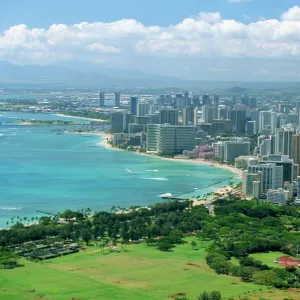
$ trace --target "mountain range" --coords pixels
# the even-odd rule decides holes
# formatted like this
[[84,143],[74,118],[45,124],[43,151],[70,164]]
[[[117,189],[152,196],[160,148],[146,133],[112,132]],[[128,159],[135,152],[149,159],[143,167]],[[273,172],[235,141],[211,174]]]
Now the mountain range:
[[3,87],[13,86],[24,87],[36,87],[41,86],[49,88],[51,87],[72,88],[123,88],[138,87],[161,86],[181,85],[190,82],[179,78],[149,74],[133,70],[104,68],[100,65],[95,66],[87,65],[80,65],[75,67],[52,65],[16,65],[5,62],[0,62],[0,86]]

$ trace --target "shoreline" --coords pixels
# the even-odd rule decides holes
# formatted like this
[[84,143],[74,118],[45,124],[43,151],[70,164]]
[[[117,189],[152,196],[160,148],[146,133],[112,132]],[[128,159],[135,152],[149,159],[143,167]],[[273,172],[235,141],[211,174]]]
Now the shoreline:
[[[195,163],[209,166],[223,169],[231,172],[241,179],[242,179],[243,171],[234,167],[228,165],[222,164],[216,162],[206,161],[202,159],[198,158],[197,159],[177,158],[169,158],[157,156],[145,153],[133,152],[131,152],[140,155],[144,155],[149,157],[153,157],[159,159],[178,162],[189,163]],[[106,138],[105,139],[97,144],[100,146],[102,146],[108,149],[117,150],[121,150],[123,149],[116,148],[109,144],[107,140],[107,139],[111,139],[112,135],[110,134],[101,134],[101,138],[102,137]]]
[[55,113],[54,115],[61,117],[66,117],[78,119],[82,119],[87,120],[96,121],[100,123],[107,122],[106,120],[91,118],[83,117],[75,116],[67,115],[59,113]]

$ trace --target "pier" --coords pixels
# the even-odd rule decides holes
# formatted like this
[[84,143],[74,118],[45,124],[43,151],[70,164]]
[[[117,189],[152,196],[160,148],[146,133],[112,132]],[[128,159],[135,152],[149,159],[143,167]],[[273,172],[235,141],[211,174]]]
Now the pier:
[[58,214],[50,213],[52,212],[46,212],[38,210],[35,211],[39,213],[55,216],[58,216]]

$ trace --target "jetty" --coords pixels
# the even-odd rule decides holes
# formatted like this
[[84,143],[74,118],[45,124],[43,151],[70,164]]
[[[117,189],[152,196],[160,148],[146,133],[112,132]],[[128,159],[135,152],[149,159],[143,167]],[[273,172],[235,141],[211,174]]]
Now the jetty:
[[58,216],[58,214],[53,214],[55,213],[48,212],[37,210],[35,211],[39,213],[55,216]]

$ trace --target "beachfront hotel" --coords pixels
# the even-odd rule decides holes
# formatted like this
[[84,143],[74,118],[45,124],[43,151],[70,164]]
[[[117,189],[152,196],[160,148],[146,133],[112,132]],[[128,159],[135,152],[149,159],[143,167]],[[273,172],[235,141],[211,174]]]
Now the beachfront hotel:
[[193,150],[195,147],[195,143],[196,131],[194,126],[176,126],[168,124],[147,124],[147,131],[148,132],[147,139],[147,152],[157,153],[162,154],[181,154],[183,150]]

